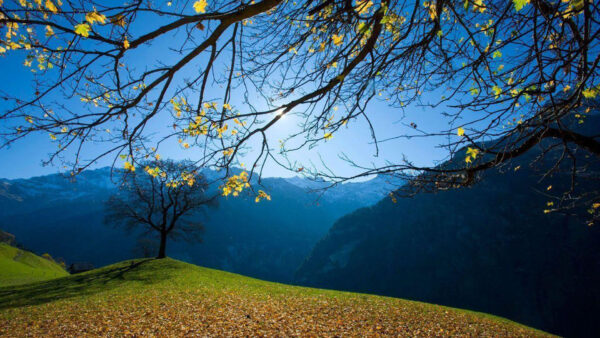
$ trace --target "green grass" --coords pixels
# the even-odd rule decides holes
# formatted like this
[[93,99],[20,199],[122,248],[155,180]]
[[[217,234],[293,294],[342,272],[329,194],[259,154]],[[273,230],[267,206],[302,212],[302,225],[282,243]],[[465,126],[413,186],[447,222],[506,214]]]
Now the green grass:
[[543,336],[547,334],[502,318],[474,312],[393,298],[292,286],[262,281],[234,274],[201,267],[170,259],[154,260],[150,259],[123,262],[88,272],[36,283],[0,288],[0,335],[67,336],[98,335],[107,336],[148,335],[178,336],[185,335],[233,336],[246,335],[280,336],[391,335]]
[[40,257],[30,252],[13,247],[6,244],[0,243],[0,286],[6,286],[22,284],[52,279],[60,277],[69,275],[60,265],[47,259]]

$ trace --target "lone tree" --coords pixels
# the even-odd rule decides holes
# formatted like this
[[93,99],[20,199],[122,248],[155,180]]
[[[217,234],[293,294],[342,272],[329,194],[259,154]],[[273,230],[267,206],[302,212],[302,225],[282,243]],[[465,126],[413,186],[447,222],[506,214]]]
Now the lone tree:
[[140,227],[147,232],[158,234],[160,239],[158,249],[157,259],[166,257],[166,251],[167,239],[180,237],[188,241],[200,241],[200,233],[203,229],[202,224],[197,220],[198,215],[193,213],[204,207],[216,205],[216,196],[210,197],[207,191],[208,185],[204,177],[182,163],[167,161],[145,162],[145,173],[135,171],[126,173],[120,191],[109,199],[106,204],[107,212],[104,223],[118,225],[123,225],[130,230]]
[[[128,1],[0,0],[1,53],[20,56],[34,74],[31,95],[10,91],[12,84],[3,84],[2,134],[5,146],[34,132],[47,133],[59,145],[48,161],[65,158],[74,175],[103,156],[129,156],[125,168],[134,169],[140,160],[155,154],[166,139],[176,138],[183,149],[196,148],[197,166],[219,168],[228,179],[224,194],[245,186],[248,181],[228,170],[245,156],[250,176],[261,171],[267,161],[337,182],[374,174],[396,175],[411,180],[417,192],[473,185],[480,172],[506,165],[532,148],[542,148],[542,156],[554,150],[542,179],[568,167],[573,178],[571,186],[554,193],[554,211],[579,205],[591,210],[594,219],[600,218],[600,191],[578,195],[575,190],[581,180],[599,179],[594,169],[600,157],[599,133],[582,134],[577,127],[599,105],[593,100],[600,92],[600,3],[590,0],[380,0],[339,0],[297,1],[267,0]],[[447,153],[441,160],[455,160],[453,166],[417,165],[409,158],[378,166],[347,159],[356,172],[342,177],[322,167],[309,167],[290,159],[292,152],[331,140],[342,127],[359,129],[371,136],[374,153],[378,154],[381,142],[432,137]],[[394,113],[424,105],[438,114],[441,125],[398,124],[396,136],[381,140],[371,122],[372,102],[378,100]],[[302,122],[283,139],[273,138],[272,131],[289,114]],[[170,127],[152,137],[150,123],[164,120],[167,115]],[[87,146],[102,141],[109,147]]]

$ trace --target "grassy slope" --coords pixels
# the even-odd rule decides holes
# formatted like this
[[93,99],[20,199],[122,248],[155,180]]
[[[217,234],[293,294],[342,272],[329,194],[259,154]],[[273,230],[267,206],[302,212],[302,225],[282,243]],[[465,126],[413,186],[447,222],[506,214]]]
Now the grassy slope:
[[62,277],[69,274],[57,264],[27,251],[21,250],[6,244],[0,243],[0,286],[7,286],[28,283]]
[[384,297],[290,286],[262,281],[230,273],[200,267],[170,259],[157,260],[140,260],[120,263],[85,273],[33,284],[0,288],[0,335],[66,336],[97,335],[144,335],[159,334],[169,336],[193,335],[230,336],[235,335],[298,336],[367,335],[392,334],[429,336],[434,335],[469,335],[544,336],[544,333],[498,317],[428,304]]

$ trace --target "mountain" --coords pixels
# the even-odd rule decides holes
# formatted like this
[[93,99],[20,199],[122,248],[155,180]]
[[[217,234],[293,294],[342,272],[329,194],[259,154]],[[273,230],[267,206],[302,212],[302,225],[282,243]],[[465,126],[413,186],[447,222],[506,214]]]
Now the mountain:
[[[587,226],[585,221],[574,216],[543,212],[549,199],[543,194],[551,184],[557,191],[565,191],[570,181],[569,172],[556,175],[539,184],[539,172],[529,167],[538,152],[532,151],[500,170],[490,170],[483,175],[482,181],[472,187],[419,195],[394,202],[387,197],[375,205],[357,210],[339,219],[324,238],[319,241],[297,273],[297,283],[303,285],[392,296],[481,311],[503,316],[549,332],[569,336],[592,336],[600,332],[600,323],[597,319],[600,313],[600,228]],[[576,188],[591,191],[600,189],[597,180],[580,178]],[[536,163],[544,167],[550,163]]]
[[[262,188],[272,196],[272,200],[255,203],[251,196],[245,195],[235,198],[220,198],[218,207],[196,215],[205,225],[202,243],[168,242],[167,255],[193,263],[275,281],[291,281],[295,271],[319,239],[323,237],[336,219],[358,208],[375,203],[394,187],[387,181],[380,177],[366,182],[342,184],[327,190],[323,193],[307,193],[307,189],[323,188],[323,182],[316,182],[301,178],[266,178],[261,181]],[[47,252],[66,261],[68,265],[72,263],[88,263],[99,266],[139,256],[143,246],[152,246],[153,241],[144,237],[140,232],[128,233],[117,227],[104,226],[105,202],[117,189],[118,177],[112,177],[110,168],[84,171],[75,177],[67,177],[57,174],[26,179],[0,180],[0,228],[14,234],[24,246],[36,252]],[[213,180],[219,173],[206,170],[205,175]]]

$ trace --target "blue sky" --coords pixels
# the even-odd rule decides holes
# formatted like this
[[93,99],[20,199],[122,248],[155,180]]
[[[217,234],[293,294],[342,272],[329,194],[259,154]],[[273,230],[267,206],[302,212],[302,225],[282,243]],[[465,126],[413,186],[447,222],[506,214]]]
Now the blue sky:
[[[311,162],[319,166],[322,158],[333,171],[342,174],[351,174],[353,171],[346,162],[338,158],[343,152],[362,165],[383,164],[386,160],[398,162],[403,154],[417,163],[428,164],[443,157],[446,152],[436,148],[437,142],[432,139],[423,139],[399,140],[380,144],[379,156],[375,157],[375,149],[364,121],[355,121],[335,134],[333,139],[327,141],[312,149],[305,149],[290,155],[291,159],[310,167]],[[37,133],[14,143],[8,148],[0,149],[0,178],[21,178],[54,173],[62,169],[60,162],[45,166],[41,164],[56,147],[51,141],[46,133]],[[438,112],[420,107],[409,107],[404,112],[387,106],[384,102],[374,102],[368,107],[368,112],[380,140],[403,133],[412,133],[411,128],[407,124],[414,122],[421,128],[432,130],[447,127],[443,121],[435,122],[441,119]],[[29,72],[17,57],[6,57],[2,62],[0,77],[1,83],[10,83],[10,92],[14,90],[27,96],[30,85]],[[296,126],[296,119],[290,116],[283,119],[271,130],[272,140],[285,138]],[[183,150],[174,142],[160,149],[161,156],[174,159],[195,158],[193,150]],[[265,176],[291,176],[292,174],[271,161],[265,169]],[[153,121],[153,128],[168,128],[170,115]],[[113,157],[101,159],[94,167],[110,166]]]
[[[426,138],[415,138],[408,140],[397,140],[380,144],[379,156],[375,156],[375,148],[365,121],[358,120],[349,122],[346,129],[335,132],[333,139],[323,142],[317,147],[296,152],[290,155],[290,160],[299,162],[298,166],[311,167],[311,163],[319,168],[323,168],[320,162],[324,161],[328,168],[340,175],[351,175],[357,171],[339,158],[342,152],[362,166],[383,165],[386,161],[399,162],[404,155],[416,164],[431,164],[445,156],[445,151],[435,147],[444,139]],[[59,161],[47,166],[42,166],[42,161],[48,159],[48,154],[56,149],[56,144],[52,143],[47,133],[38,133],[16,142],[8,148],[0,149],[0,178],[22,178],[60,172],[62,167]],[[383,100],[372,102],[366,110],[380,140],[402,134],[417,134],[408,124],[416,123],[420,128],[431,133],[448,128],[447,121],[442,119],[439,109],[423,108],[415,105],[407,107],[404,111],[389,106]],[[23,98],[31,97],[33,91],[31,85],[32,74],[23,64],[24,55],[19,52],[12,52],[3,57],[0,66],[0,82],[3,90]],[[278,139],[283,139],[293,131],[296,126],[297,121],[292,115],[279,121],[269,133],[272,148],[278,148]],[[162,146],[159,151],[163,158],[186,159],[194,159],[198,157],[192,148],[184,150],[175,141]],[[147,55],[140,50],[134,52],[135,58],[130,65],[142,67],[146,64],[155,64],[157,59],[168,64],[173,56],[166,53],[162,55]],[[150,129],[156,131],[170,127],[172,123],[170,112],[165,112],[152,122]],[[291,176],[295,173],[287,171],[271,161],[265,168],[264,176]],[[222,89],[217,87],[208,89],[207,97],[218,99],[222,94]],[[110,166],[115,157],[108,157],[102,159],[91,167]],[[425,101],[435,101],[434,94],[425,93],[422,98]],[[91,157],[94,151],[93,146],[86,155]],[[4,110],[6,103],[0,101],[0,109]],[[191,67],[199,67],[203,63],[201,58],[198,63]],[[216,65],[224,70],[224,64]],[[169,43],[169,40],[157,43]],[[240,92],[234,92],[233,98]],[[244,109],[240,102],[239,109]],[[169,39],[177,38],[170,35]],[[245,162],[242,157],[239,162]],[[236,106],[235,98],[232,102]]]
[[[344,175],[354,173],[353,169],[338,157],[343,153],[363,165],[382,164],[386,161],[399,161],[403,155],[419,164],[431,164],[434,160],[443,158],[445,152],[435,147],[440,140],[416,138],[409,140],[399,140],[381,143],[379,156],[375,157],[375,149],[365,122],[360,120],[348,124],[347,128],[335,133],[334,138],[325,142],[312,149],[305,149],[290,155],[291,159],[308,166],[312,163],[320,167],[320,159],[325,159],[327,166],[337,173]],[[8,148],[0,149],[0,178],[22,178],[54,173],[62,170],[60,161],[43,167],[42,163],[56,147],[51,141],[46,133],[37,133],[14,143]],[[367,110],[380,140],[400,134],[414,132],[407,125],[414,121],[420,128],[428,130],[439,130],[447,127],[437,111],[421,107],[411,106],[404,111],[390,107],[382,101],[375,101],[369,105]],[[10,84],[8,91],[27,97],[30,95],[31,79],[29,69],[22,65],[22,58],[15,54],[3,58],[0,75],[0,83]],[[161,157],[178,159],[195,158],[193,150],[183,150],[174,142],[160,149]],[[296,126],[295,117],[285,117],[271,130],[272,140],[285,138]],[[265,169],[264,176],[290,176],[294,174],[271,162]],[[166,113],[151,124],[153,128],[169,128],[170,115]],[[102,159],[92,167],[101,167],[112,164],[113,157]]]

